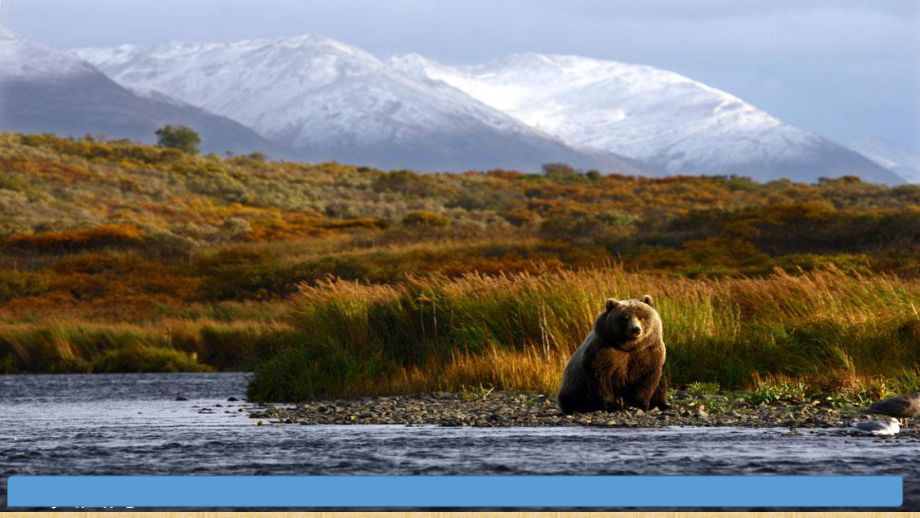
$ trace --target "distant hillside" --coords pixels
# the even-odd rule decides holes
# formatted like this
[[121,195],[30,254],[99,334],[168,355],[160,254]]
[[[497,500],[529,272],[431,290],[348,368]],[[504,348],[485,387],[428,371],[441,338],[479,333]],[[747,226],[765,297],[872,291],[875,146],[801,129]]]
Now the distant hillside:
[[[545,175],[499,170],[484,173],[418,174],[403,170],[389,171],[331,163],[317,164],[269,161],[246,157],[197,156],[155,146],[0,133],[0,235],[43,233],[52,230],[90,228],[108,224],[133,224],[167,242],[185,242],[187,246],[232,242],[273,241],[365,232],[374,235],[386,229],[411,240],[433,228],[477,238],[492,232],[592,243],[625,253],[621,239],[641,239],[652,248],[674,246],[689,237],[717,236],[723,226],[739,239],[759,239],[776,250],[861,250],[882,245],[906,250],[920,242],[920,186],[889,187],[864,183],[852,176],[813,185],[780,181],[762,184],[738,177],[673,177],[657,179],[621,176],[598,177],[562,167],[550,169]],[[766,239],[782,226],[751,226],[760,218],[799,221],[800,245],[777,244]],[[880,227],[892,211],[907,211],[904,216]],[[750,209],[778,212],[773,216],[743,213]],[[814,218],[815,229],[804,224]]]
[[900,175],[908,182],[914,184],[920,184],[920,153],[912,151],[882,140],[871,138],[861,138],[851,143],[850,148],[866,156],[880,165],[889,169]]

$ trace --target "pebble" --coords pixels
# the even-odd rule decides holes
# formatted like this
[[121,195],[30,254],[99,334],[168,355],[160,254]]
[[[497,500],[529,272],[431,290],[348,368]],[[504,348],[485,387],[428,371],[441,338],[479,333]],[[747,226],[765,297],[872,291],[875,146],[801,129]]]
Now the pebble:
[[752,406],[740,396],[724,395],[717,397],[696,396],[680,391],[670,402],[672,407],[666,411],[629,409],[612,412],[601,411],[585,414],[563,415],[559,409],[554,395],[506,391],[494,391],[484,397],[442,392],[397,396],[309,401],[295,406],[250,408],[245,410],[253,418],[308,425],[331,424],[373,424],[493,427],[548,427],[571,426],[630,427],[645,428],[675,426],[755,427],[838,428],[841,424],[863,419],[857,409],[810,403],[775,403]]

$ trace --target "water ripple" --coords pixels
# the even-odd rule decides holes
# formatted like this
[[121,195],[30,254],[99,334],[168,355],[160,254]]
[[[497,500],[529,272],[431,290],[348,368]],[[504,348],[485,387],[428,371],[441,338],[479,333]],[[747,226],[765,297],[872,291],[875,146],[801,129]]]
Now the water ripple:
[[[905,501],[911,509],[920,509],[920,450],[917,439],[905,436],[887,439],[853,437],[834,431],[806,431],[792,437],[778,430],[716,428],[698,429],[678,428],[645,430],[578,428],[491,429],[384,426],[321,426],[275,425],[256,426],[237,411],[244,403],[227,402],[229,396],[239,397],[245,390],[245,373],[169,375],[0,376],[0,505],[5,505],[6,477],[14,474],[127,475],[233,474],[238,475],[475,475],[822,475],[853,474],[906,476]],[[202,408],[213,409],[214,413],[198,413]],[[188,401],[175,401],[180,394]]]

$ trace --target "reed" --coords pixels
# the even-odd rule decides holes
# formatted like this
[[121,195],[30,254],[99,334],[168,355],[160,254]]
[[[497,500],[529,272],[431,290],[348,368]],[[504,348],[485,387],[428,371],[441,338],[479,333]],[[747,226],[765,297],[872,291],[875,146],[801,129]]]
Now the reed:
[[406,393],[431,390],[456,390],[479,385],[550,393],[557,390],[566,361],[591,328],[607,297],[635,298],[647,293],[654,295],[663,321],[668,354],[666,371],[672,385],[683,386],[694,382],[717,383],[724,389],[745,389],[773,380],[797,379],[816,391],[842,391],[882,386],[887,390],[916,388],[920,377],[920,282],[885,275],[859,276],[829,268],[793,276],[780,271],[764,278],[692,279],[628,272],[616,266],[599,269],[538,274],[468,275],[453,279],[436,276],[414,278],[397,285],[374,285],[338,280],[303,287],[293,301],[292,331],[261,341],[256,350],[256,372],[248,394],[255,400],[294,401],[330,396],[343,397]]

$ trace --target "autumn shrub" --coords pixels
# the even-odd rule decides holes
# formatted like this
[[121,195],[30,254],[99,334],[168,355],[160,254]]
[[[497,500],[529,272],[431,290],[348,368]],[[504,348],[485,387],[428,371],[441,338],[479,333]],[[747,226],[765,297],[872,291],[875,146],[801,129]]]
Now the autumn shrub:
[[112,303],[134,297],[155,300],[185,301],[192,299],[195,295],[199,280],[182,271],[175,271],[162,263],[145,258],[138,253],[117,253],[91,252],[66,256],[54,262],[48,269],[55,274],[50,282],[50,288],[68,294],[75,299],[83,301],[102,300]]
[[441,227],[445,227],[450,225],[450,220],[442,215],[423,211],[409,212],[402,220],[402,224],[406,226],[418,226]]
[[568,164],[564,163],[546,163],[541,166],[541,171],[547,178],[555,180],[574,181],[583,181],[587,179],[580,171]]
[[112,141],[98,140],[91,137],[82,139],[60,138],[53,135],[45,134],[43,135],[20,135],[20,142],[25,146],[43,148],[62,154],[97,160],[128,160],[148,164],[154,164],[173,161],[182,154],[175,149],[167,149],[125,141]]
[[136,225],[109,224],[97,227],[59,231],[52,231],[35,234],[15,234],[7,238],[5,242],[6,246],[12,249],[48,253],[57,253],[72,252],[105,248],[115,248],[136,247],[142,243],[145,235]]
[[504,219],[516,227],[526,227],[535,226],[540,223],[541,219],[538,215],[530,211],[519,208],[515,208],[502,212],[501,215]]
[[437,184],[435,177],[421,174],[406,170],[394,170],[377,176],[370,184],[375,192],[390,192],[415,197],[430,197],[444,193],[444,189]]
[[448,246],[418,246],[362,252],[322,255],[308,261],[284,262],[264,251],[242,248],[226,250],[199,260],[194,270],[201,276],[200,295],[207,300],[265,300],[288,297],[296,292],[300,284],[314,284],[331,278],[389,284],[402,282],[411,276],[440,275],[452,278],[475,272],[492,275],[504,273],[545,271],[552,268],[604,266],[613,258],[601,248],[576,246],[564,242],[550,243],[514,242],[514,241],[467,245],[461,243]]
[[562,240],[577,243],[592,243],[597,244],[610,239],[627,237],[633,234],[635,225],[639,218],[631,215],[615,211],[603,211],[588,213],[581,212],[557,213],[547,215],[541,225],[539,235],[548,240]]
[[331,221],[317,222],[317,226],[327,229],[340,231],[345,230],[382,230],[390,227],[390,222],[382,218],[351,218],[349,219]]
[[[214,255],[200,258],[195,268],[196,273],[203,278],[200,288],[203,298],[215,300],[265,299],[277,296],[285,292],[283,276],[280,267],[267,252],[250,249],[236,248],[218,252]],[[296,288],[292,286],[286,290],[292,291]]]
[[46,293],[49,289],[49,276],[43,273],[25,272],[13,270],[0,270],[0,305],[4,304],[16,298],[37,296]]
[[230,249],[200,260],[195,269],[201,277],[200,292],[202,297],[209,300],[264,300],[287,297],[295,293],[301,283],[312,282],[329,277],[336,277],[348,279],[368,279],[379,280],[360,259],[352,257],[323,257],[315,260],[298,263],[282,263],[266,252],[247,249]]
[[772,255],[796,253],[857,253],[885,247],[916,247],[920,239],[920,209],[910,206],[896,210],[885,209],[870,211],[842,211],[825,201],[808,202],[762,206],[752,206],[733,210],[713,209],[691,211],[684,216],[676,218],[668,224],[669,235],[686,241],[721,237],[727,239],[745,239],[761,250]]

